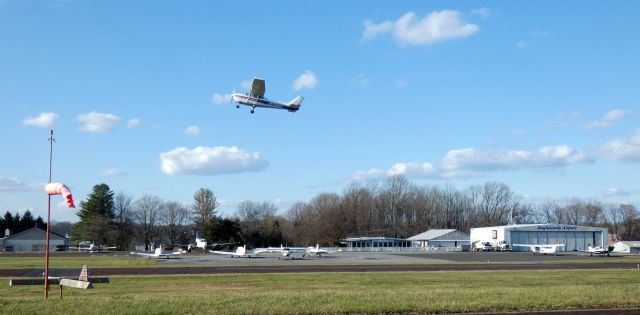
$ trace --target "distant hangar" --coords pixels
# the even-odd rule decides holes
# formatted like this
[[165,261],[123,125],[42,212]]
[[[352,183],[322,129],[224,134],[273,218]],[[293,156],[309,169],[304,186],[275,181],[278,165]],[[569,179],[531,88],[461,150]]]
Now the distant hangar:
[[[475,242],[489,242],[495,244],[503,241],[509,244],[563,244],[566,246],[560,251],[582,251],[587,250],[589,246],[598,246],[607,247],[608,241],[608,228],[581,226],[566,224],[521,224],[514,225],[474,228],[470,229],[470,240],[472,244]],[[515,251],[528,251],[530,248],[517,246],[512,249]]]

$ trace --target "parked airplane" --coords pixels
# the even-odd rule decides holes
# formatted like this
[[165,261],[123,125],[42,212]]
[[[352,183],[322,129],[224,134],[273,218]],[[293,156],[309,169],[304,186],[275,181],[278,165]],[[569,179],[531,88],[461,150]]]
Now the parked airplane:
[[254,250],[251,250],[247,251],[246,246],[246,245],[241,246],[243,247],[238,247],[233,251],[232,252],[226,251],[222,251],[210,250],[208,251],[214,254],[231,256],[230,257],[232,258],[237,257],[243,257],[250,258],[259,254],[263,252],[267,252],[269,250],[264,249],[252,251]]
[[281,252],[282,256],[289,257],[289,256],[294,257],[291,255],[302,253],[302,257],[309,257],[313,255],[320,257],[325,254],[333,253],[338,251],[330,251],[325,248],[320,248],[318,243],[315,247],[310,246],[306,248],[286,247],[274,248],[272,247],[264,249],[263,251],[274,252]]
[[149,259],[154,258],[158,259],[163,257],[167,259],[168,259],[172,256],[180,255],[185,253],[185,251],[183,251],[165,252],[162,247],[163,246],[156,247],[153,253],[135,252],[131,252],[132,255],[138,255],[148,257]]
[[558,247],[563,247],[566,245],[564,244],[545,244],[547,245],[539,244],[513,244],[514,248],[516,246],[529,247],[533,254],[541,254],[545,255],[547,254],[551,254],[555,255],[557,251]]
[[593,247],[589,246],[587,252],[591,253],[590,254],[590,256],[597,255],[605,255],[610,256],[610,251],[607,249],[601,246],[599,246]]
[[117,249],[117,247],[109,247],[100,245],[96,245],[92,242],[87,245],[86,242],[82,242],[77,246],[69,246],[70,251],[71,250],[84,251],[92,253],[97,252],[108,252],[108,251]]
[[265,88],[265,81],[262,79],[254,78],[252,82],[250,91],[246,94],[238,93],[233,92],[231,96],[233,101],[237,103],[236,108],[240,108],[240,104],[252,107],[251,112],[253,115],[256,107],[272,108],[279,109],[285,109],[291,112],[295,112],[299,109],[304,98],[299,96],[286,104],[273,101],[264,98]]

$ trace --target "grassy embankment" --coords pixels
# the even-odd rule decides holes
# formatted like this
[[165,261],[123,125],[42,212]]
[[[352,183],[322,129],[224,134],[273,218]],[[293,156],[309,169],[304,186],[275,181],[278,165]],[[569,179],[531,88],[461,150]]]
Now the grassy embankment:
[[97,284],[93,290],[66,289],[63,301],[58,298],[58,288],[54,286],[49,301],[43,302],[41,286],[9,287],[7,279],[0,279],[0,313],[15,314],[61,313],[70,314],[185,314],[189,313],[248,314],[404,313],[536,310],[587,308],[611,308],[640,307],[640,270],[555,270],[551,271],[499,271],[324,273],[165,276],[126,277],[111,277],[112,284]]

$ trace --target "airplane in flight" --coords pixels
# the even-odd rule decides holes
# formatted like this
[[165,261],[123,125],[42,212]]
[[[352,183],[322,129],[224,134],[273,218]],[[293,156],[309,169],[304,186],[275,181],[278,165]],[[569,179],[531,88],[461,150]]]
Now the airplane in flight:
[[155,248],[154,253],[134,252],[129,253],[133,255],[138,255],[146,257],[150,259],[153,258],[159,259],[163,257],[167,259],[171,258],[169,257],[180,255],[186,253],[183,250],[171,252],[167,252],[163,250],[162,246],[158,246],[160,247]]
[[513,246],[529,247],[533,254],[541,254],[545,255],[550,254],[556,255],[557,251],[559,247],[563,247],[566,245],[564,244],[513,244]]
[[265,81],[262,79],[254,78],[252,82],[250,91],[246,94],[233,92],[231,95],[232,100],[236,103],[236,108],[238,108],[242,105],[250,106],[252,115],[254,113],[256,107],[272,108],[277,109],[285,109],[291,112],[296,112],[300,107],[304,97],[298,96],[286,104],[269,100],[264,97],[265,91]]

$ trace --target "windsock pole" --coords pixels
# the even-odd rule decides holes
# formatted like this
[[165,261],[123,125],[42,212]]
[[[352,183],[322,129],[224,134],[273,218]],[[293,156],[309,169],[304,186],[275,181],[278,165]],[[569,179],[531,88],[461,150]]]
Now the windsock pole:
[[[51,195],[47,193],[48,197],[47,224],[46,238],[45,255],[45,272],[44,276],[45,290],[44,295],[45,299],[48,299],[49,287],[49,251],[50,229],[50,217],[51,199]],[[48,183],[51,183],[52,177],[52,151],[53,143],[55,140],[53,137],[53,131],[51,128],[50,133],[50,137],[48,140],[50,143],[50,148],[49,171],[49,179]]]

